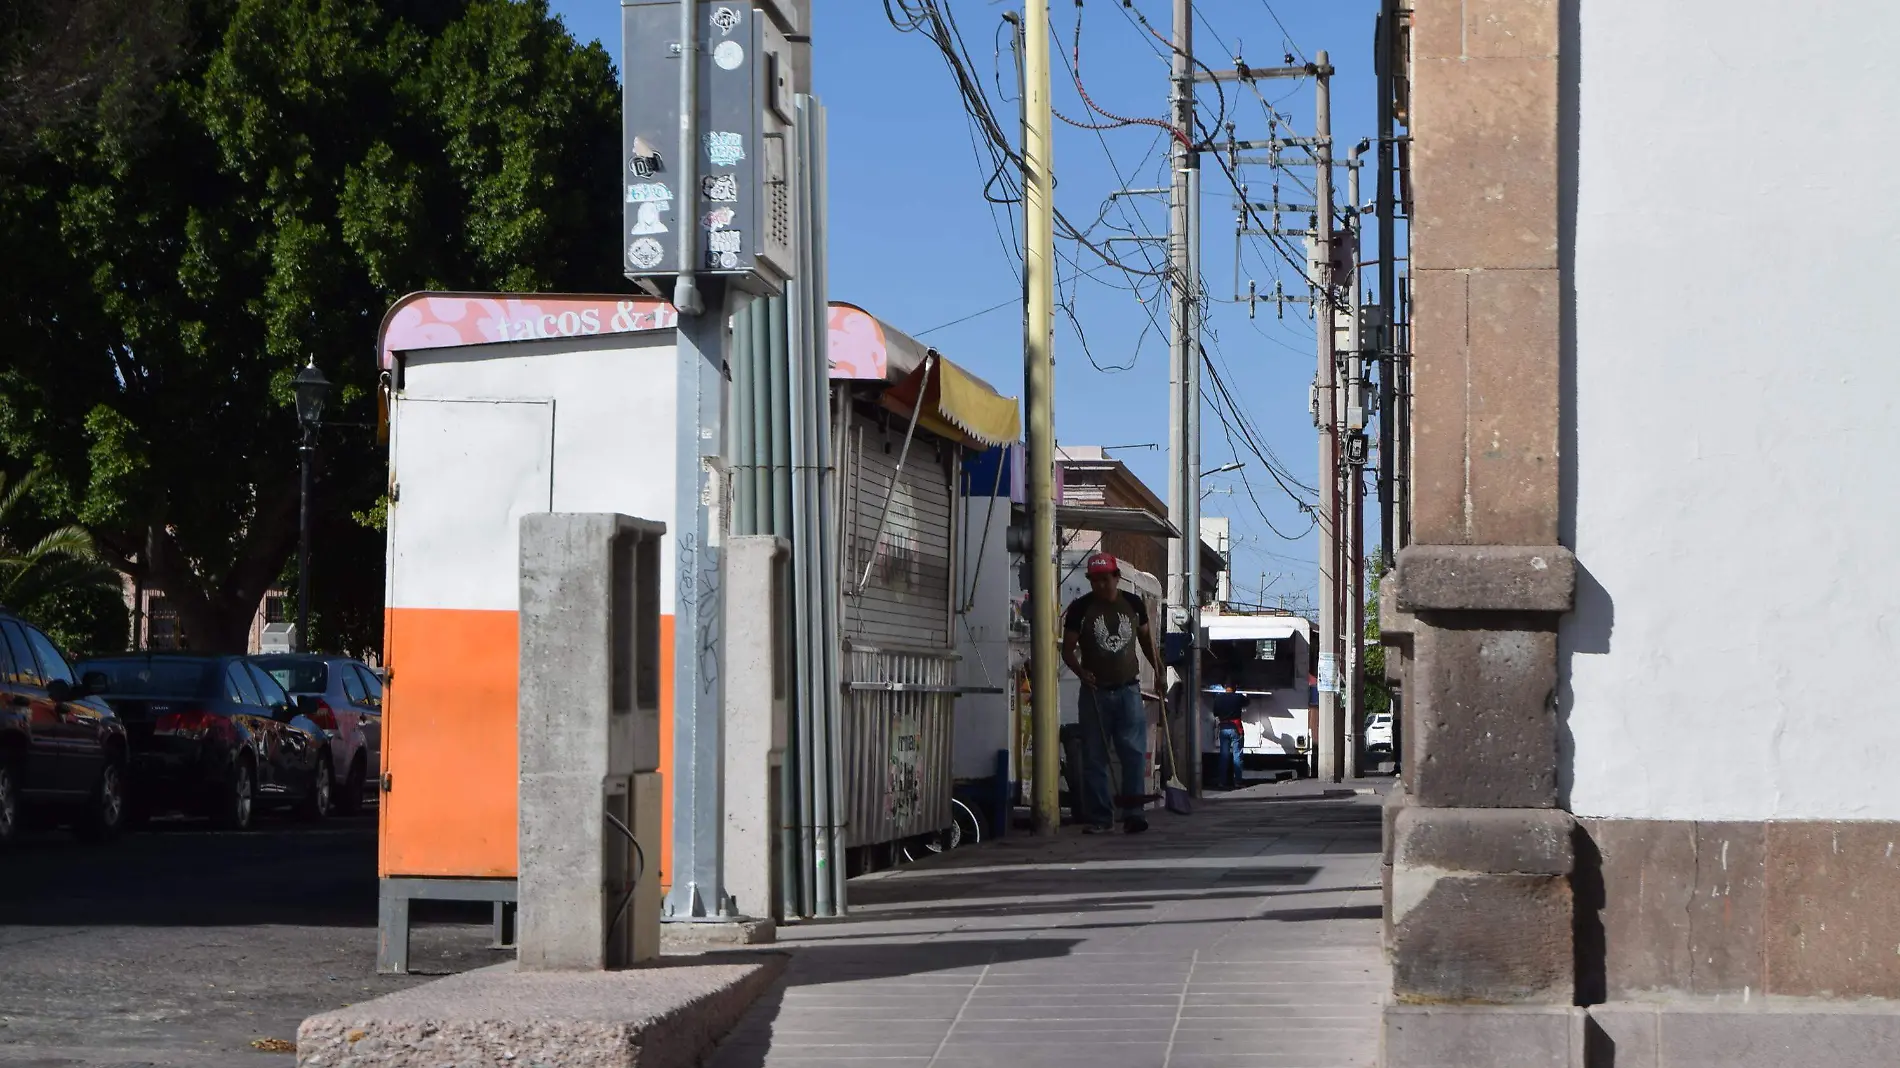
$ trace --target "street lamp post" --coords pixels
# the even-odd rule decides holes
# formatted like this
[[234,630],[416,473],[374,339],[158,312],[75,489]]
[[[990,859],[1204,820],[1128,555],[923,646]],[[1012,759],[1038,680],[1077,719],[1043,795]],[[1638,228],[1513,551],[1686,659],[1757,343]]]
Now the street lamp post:
[[325,403],[331,384],[315,366],[312,358],[294,379],[296,411],[301,430],[300,515],[298,594],[296,633],[296,651],[307,651],[309,587],[311,461]]

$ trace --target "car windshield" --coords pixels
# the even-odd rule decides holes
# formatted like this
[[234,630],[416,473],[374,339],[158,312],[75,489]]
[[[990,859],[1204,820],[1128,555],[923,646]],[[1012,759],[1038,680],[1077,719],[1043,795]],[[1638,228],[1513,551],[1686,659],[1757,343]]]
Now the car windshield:
[[327,691],[328,666],[323,660],[285,657],[261,657],[253,661],[261,667],[287,691],[294,694],[321,694]]
[[104,673],[108,680],[103,692],[107,696],[148,696],[203,697],[215,690],[217,662],[185,659],[139,658],[98,660],[83,662],[79,669],[82,675],[94,672]]

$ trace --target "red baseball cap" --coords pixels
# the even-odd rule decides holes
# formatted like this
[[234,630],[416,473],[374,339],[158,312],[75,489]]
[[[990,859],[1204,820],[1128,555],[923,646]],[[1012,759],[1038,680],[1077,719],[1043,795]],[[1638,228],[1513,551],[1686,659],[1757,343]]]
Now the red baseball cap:
[[1119,575],[1119,562],[1114,555],[1104,552],[1098,552],[1089,557],[1086,566],[1086,572],[1088,576],[1105,575]]

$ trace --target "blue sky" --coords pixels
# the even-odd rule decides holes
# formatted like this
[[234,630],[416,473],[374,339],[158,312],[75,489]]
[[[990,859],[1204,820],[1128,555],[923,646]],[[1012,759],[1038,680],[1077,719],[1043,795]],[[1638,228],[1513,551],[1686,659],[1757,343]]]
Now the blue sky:
[[[1021,394],[1020,215],[985,203],[988,156],[980,163],[952,75],[927,37],[893,29],[879,0],[814,0],[814,84],[830,118],[830,297],[857,303],[979,374],[1006,394]],[[1059,297],[1075,314],[1057,313],[1057,443],[1072,445],[1166,444],[1168,430],[1166,306],[1152,278],[1126,275],[1073,242],[1057,239],[1063,266]],[[1255,68],[1327,49],[1333,66],[1334,137],[1339,155],[1377,129],[1371,47],[1378,0],[1200,0],[1194,48],[1210,67],[1232,67],[1234,50]],[[1258,437],[1309,487],[1317,482],[1315,436],[1307,409],[1315,335],[1304,305],[1286,307],[1284,321],[1265,303],[1250,320],[1246,304],[1214,303],[1204,341]],[[1205,514],[1233,518],[1235,598],[1255,600],[1266,576],[1266,603],[1314,592],[1316,539],[1309,520],[1242,443],[1236,450],[1212,409],[1203,408],[1203,469],[1242,459],[1246,468],[1206,479]],[[1072,53],[1077,13],[1081,13],[1081,83],[1099,108],[1121,117],[1166,117],[1168,82],[1166,49],[1141,27],[1135,12],[1166,34],[1172,6],[1165,0],[1094,0],[1086,5],[1052,0],[1057,110],[1073,119],[1106,122],[1081,100],[1059,55]],[[1078,227],[1088,228],[1112,190],[1166,185],[1164,131],[1141,124],[1095,133],[1056,122],[1057,207]],[[1260,237],[1244,238],[1236,287],[1235,193],[1210,159],[1203,170],[1202,276],[1216,302],[1282,281],[1289,293],[1306,291],[1296,271]],[[1001,17],[1017,0],[946,0],[1002,123],[1013,133],[1016,111],[1014,66]],[[1313,83],[1305,80],[1259,82],[1261,94],[1227,83],[1227,113],[1241,137],[1266,138],[1269,104],[1301,135],[1312,133]],[[576,37],[601,40],[618,57],[619,0],[550,0]],[[1140,196],[1111,207],[1106,222],[1137,233],[1166,234],[1165,198]],[[1167,455],[1161,448],[1113,452],[1164,497]],[[1251,199],[1270,199],[1272,174],[1264,167],[1244,171]],[[1115,256],[1136,266],[1158,246],[1117,241]],[[1311,204],[1312,195],[1282,171],[1279,200]],[[1212,88],[1201,89],[1202,121],[1212,124],[1220,105]],[[1305,227],[1305,216],[1286,216],[1284,226]],[[1290,172],[1310,184],[1311,167]],[[1091,240],[1118,234],[1104,225]]]

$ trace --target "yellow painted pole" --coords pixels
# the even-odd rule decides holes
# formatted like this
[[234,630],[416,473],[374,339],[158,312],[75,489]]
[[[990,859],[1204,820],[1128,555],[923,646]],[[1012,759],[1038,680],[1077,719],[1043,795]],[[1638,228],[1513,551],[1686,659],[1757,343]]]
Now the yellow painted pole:
[[1055,273],[1048,0],[1027,0],[1025,7],[1025,98],[1024,147],[1026,313],[1024,351],[1027,422],[1027,487],[1030,525],[1032,633],[1031,659],[1032,715],[1034,744],[1033,811],[1035,832],[1040,835],[1055,835],[1060,823],[1058,784],[1059,770],[1058,621],[1062,608],[1058,601],[1055,528],[1053,421],[1053,325]]

